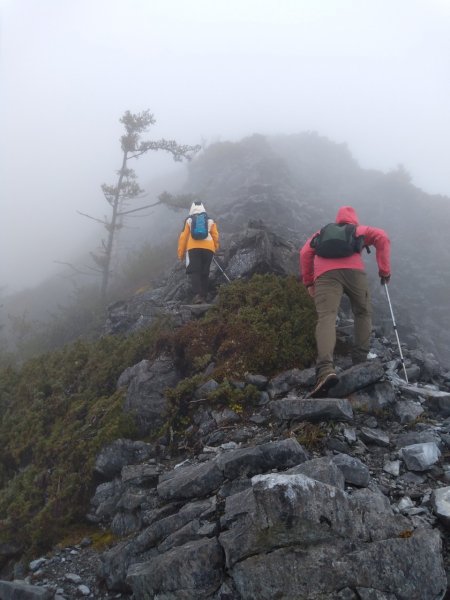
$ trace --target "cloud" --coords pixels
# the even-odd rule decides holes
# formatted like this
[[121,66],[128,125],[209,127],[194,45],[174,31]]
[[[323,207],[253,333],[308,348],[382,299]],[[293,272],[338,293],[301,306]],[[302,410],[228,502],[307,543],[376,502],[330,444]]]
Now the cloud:
[[[105,212],[100,184],[113,181],[120,162],[120,116],[126,111],[152,110],[158,122],[150,135],[177,139],[181,143],[198,143],[203,138],[237,139],[252,133],[291,133],[313,129],[339,142],[346,142],[363,167],[387,170],[402,162],[411,173],[414,183],[433,193],[450,194],[450,175],[447,162],[450,151],[450,119],[448,111],[450,58],[449,4],[443,0],[410,1],[296,0],[215,0],[132,0],[39,0],[17,0],[0,4],[2,20],[0,62],[2,89],[0,116],[3,135],[0,141],[2,173],[0,192],[4,218],[0,226],[1,252],[9,258],[0,276],[10,285],[19,286],[38,280],[54,269],[53,260],[69,260],[96,232],[76,214],[76,209],[102,216]],[[139,161],[137,168],[142,184],[173,164],[155,154]]]

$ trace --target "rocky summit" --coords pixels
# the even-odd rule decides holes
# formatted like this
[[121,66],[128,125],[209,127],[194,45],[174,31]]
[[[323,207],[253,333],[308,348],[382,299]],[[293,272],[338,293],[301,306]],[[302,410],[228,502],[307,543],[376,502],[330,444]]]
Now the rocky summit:
[[[0,581],[0,599],[133,598],[135,600],[437,600],[447,597],[447,574],[450,572],[450,375],[437,365],[436,358],[418,348],[403,346],[407,384],[394,338],[374,330],[368,362],[352,366],[345,351],[337,355],[338,382],[332,397],[312,399],[308,395],[314,381],[314,368],[294,368],[269,376],[249,371],[241,378],[228,382],[229,388],[243,392],[252,389],[253,400],[246,406],[220,406],[210,400],[220,387],[210,363],[203,368],[203,379],[184,397],[191,416],[183,435],[170,430],[151,441],[121,438],[103,447],[93,469],[96,483],[86,520],[114,534],[104,550],[96,549],[89,537],[36,558],[24,568],[18,564],[10,581]],[[164,392],[184,379],[168,353],[130,365],[119,377],[117,387],[125,392],[123,410],[135,419],[142,439],[158,429],[170,411]],[[211,308],[186,305],[174,272],[165,287],[111,309],[107,327],[125,330],[145,327],[161,311],[171,312],[178,327],[200,318]],[[351,333],[349,315],[341,313],[338,327],[338,347],[344,348]],[[271,255],[270,236],[263,229],[250,229],[251,240],[266,239],[266,251]],[[254,253],[253,262],[236,260],[242,269],[258,271],[260,253]],[[240,247],[247,257],[248,238]]]

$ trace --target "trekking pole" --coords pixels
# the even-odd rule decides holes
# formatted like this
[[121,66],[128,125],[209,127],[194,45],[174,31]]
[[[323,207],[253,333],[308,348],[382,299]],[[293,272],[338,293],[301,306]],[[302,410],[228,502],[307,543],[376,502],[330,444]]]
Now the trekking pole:
[[231,279],[228,276],[213,255],[213,260],[214,262],[223,274],[229,283],[231,283]]
[[391,302],[388,290],[388,287],[387,282],[384,286],[390,310],[393,323],[394,330],[395,332],[398,345],[401,361],[403,368],[404,373],[406,382],[409,383],[403,355],[399,338],[398,334],[397,327],[394,316]]

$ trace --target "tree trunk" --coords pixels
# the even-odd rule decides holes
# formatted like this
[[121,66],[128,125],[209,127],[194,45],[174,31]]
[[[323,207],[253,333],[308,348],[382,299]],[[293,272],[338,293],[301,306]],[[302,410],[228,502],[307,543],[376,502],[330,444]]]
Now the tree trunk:
[[117,227],[117,222],[119,209],[121,188],[127,162],[127,156],[128,152],[124,150],[122,166],[120,171],[112,206],[113,209],[110,223],[108,227],[108,236],[105,251],[105,263],[103,267],[101,289],[100,295],[102,304],[106,304],[107,291],[111,272],[110,268],[111,266],[112,254],[115,234]]

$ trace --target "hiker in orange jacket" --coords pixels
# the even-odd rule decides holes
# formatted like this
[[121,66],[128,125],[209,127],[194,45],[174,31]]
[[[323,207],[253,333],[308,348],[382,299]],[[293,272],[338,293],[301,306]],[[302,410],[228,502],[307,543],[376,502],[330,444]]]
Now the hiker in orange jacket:
[[[316,368],[316,383],[310,395],[314,397],[326,396],[327,391],[339,381],[335,371],[333,357],[336,340],[336,319],[341,299],[344,293],[349,297],[354,318],[354,345],[352,351],[352,358],[354,365],[367,359],[372,322],[371,318],[372,310],[367,277],[361,252],[356,251],[349,256],[337,258],[325,258],[317,255],[311,241],[320,232],[316,232],[306,242],[300,250],[300,268],[303,282],[315,303],[318,319],[316,330],[317,357]],[[338,209],[335,223],[340,224],[352,224],[356,226],[355,236],[364,236],[363,245],[375,247],[380,279],[383,285],[388,283],[391,275],[390,258],[390,240],[384,230],[359,224],[359,220],[354,209],[348,205]]]
[[[213,219],[207,217],[205,208],[201,202],[194,202],[191,207],[178,241],[178,257],[181,261],[186,255],[186,273],[190,275],[194,295],[193,302],[198,304],[206,302],[207,297],[210,265],[214,254],[219,249],[219,235],[217,226]],[[207,221],[207,228],[205,239],[194,239],[191,229],[193,222],[197,215],[206,215]]]

